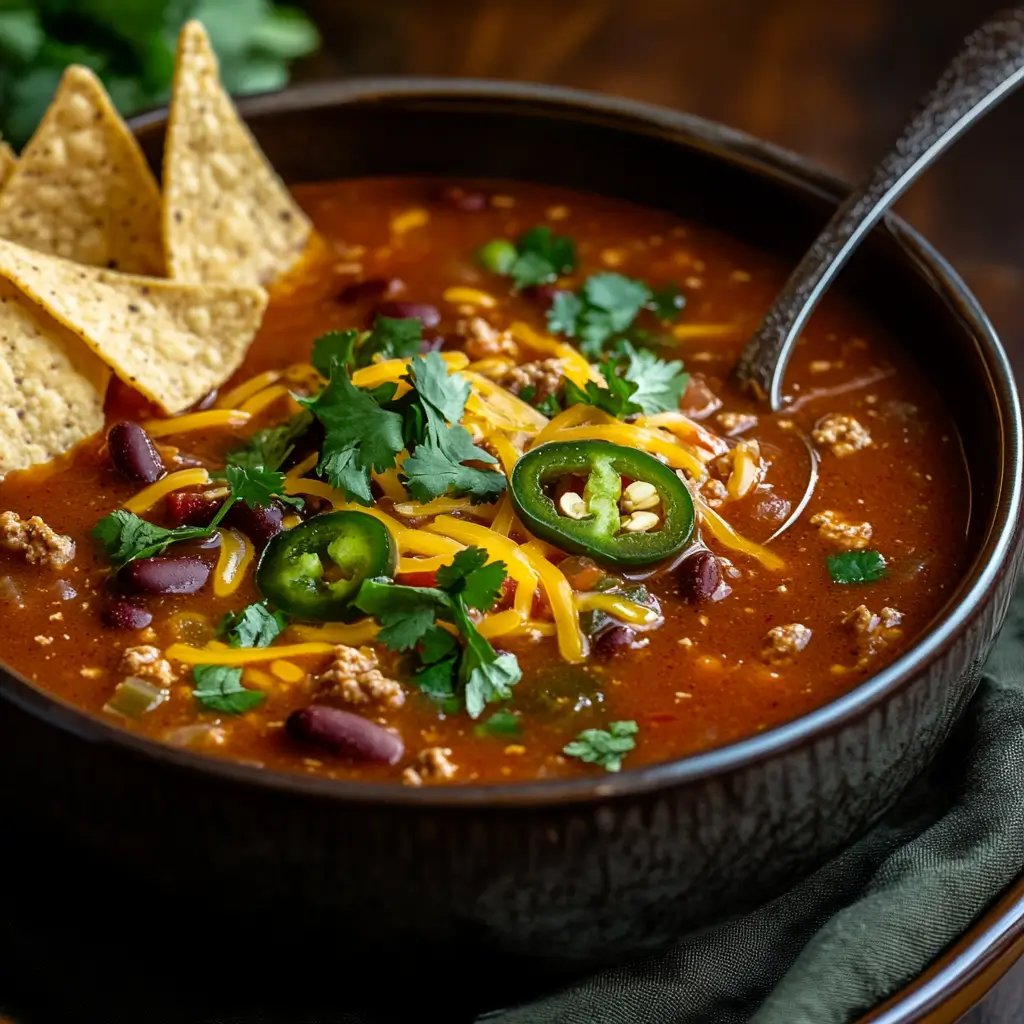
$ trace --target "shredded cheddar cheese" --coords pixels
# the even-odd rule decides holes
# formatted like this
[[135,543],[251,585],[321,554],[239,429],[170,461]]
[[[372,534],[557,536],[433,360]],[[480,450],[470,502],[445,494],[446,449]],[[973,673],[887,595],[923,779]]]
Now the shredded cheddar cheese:
[[192,468],[171,473],[145,488],[124,502],[123,506],[127,511],[137,514],[147,511],[168,494],[188,487],[203,486],[210,483],[209,473],[204,468]]
[[571,663],[583,662],[587,654],[586,638],[580,629],[578,612],[574,598],[574,593],[564,574],[545,557],[544,549],[532,541],[517,549],[527,558],[539,577],[551,608],[556,628],[559,651],[563,659]]
[[[332,645],[356,646],[374,641],[380,628],[374,620],[368,618],[351,624],[333,623],[322,626],[292,625],[289,631],[307,643],[322,643]],[[284,652],[286,648],[277,648],[278,653]]]
[[291,392],[287,385],[275,384],[260,391],[246,400],[240,407],[240,411],[247,413],[253,417],[279,400],[285,398],[290,398]]
[[661,617],[652,609],[638,604],[616,595],[597,593],[583,593],[574,595],[578,611],[597,609],[615,618],[633,625],[649,626],[659,621]]
[[286,473],[286,481],[295,481],[302,478],[316,466],[319,460],[319,454],[314,452],[302,460]]
[[228,597],[237,590],[254,555],[253,546],[245,535],[234,529],[218,528],[217,532],[221,538],[220,551],[214,573],[213,587],[216,597]]
[[564,375],[580,387],[584,387],[589,379],[602,384],[603,379],[598,372],[578,350],[572,346],[536,332],[526,323],[517,321],[510,324],[509,331],[515,339],[537,352],[555,357],[564,361]]
[[703,524],[715,539],[727,547],[751,556],[761,562],[764,567],[772,571],[777,571],[783,568],[785,564],[783,560],[765,547],[743,537],[736,531],[713,509],[708,505],[698,493],[693,493],[694,505]]
[[306,672],[298,666],[289,661],[279,659],[272,662],[270,666],[270,671],[273,676],[282,681],[288,683],[296,683],[302,681],[306,676]]
[[251,419],[251,414],[239,409],[211,409],[202,412],[190,413],[181,416],[146,421],[142,425],[152,438],[185,433],[193,431],[242,426]]
[[313,655],[332,654],[336,642],[311,641],[311,642],[262,648],[230,648],[212,643],[204,647],[195,647],[181,643],[173,643],[164,652],[166,659],[190,665],[207,664],[238,666],[267,661]]
[[453,304],[467,304],[486,309],[492,309],[496,307],[497,301],[492,295],[476,288],[468,287],[453,286],[446,289],[443,295],[444,300]]
[[231,409],[240,407],[243,402],[252,396],[280,380],[283,374],[275,370],[269,370],[249,378],[219,397],[215,403],[216,407],[222,409]]

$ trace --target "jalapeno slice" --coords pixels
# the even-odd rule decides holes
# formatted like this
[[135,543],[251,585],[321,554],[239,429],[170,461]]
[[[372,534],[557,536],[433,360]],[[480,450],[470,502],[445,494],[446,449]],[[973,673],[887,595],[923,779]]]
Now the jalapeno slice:
[[607,567],[629,569],[651,566],[680,552],[690,541],[694,527],[694,507],[689,491],[674,471],[646,452],[598,440],[578,442],[549,442],[529,451],[518,460],[512,472],[509,491],[516,510],[524,526],[533,534],[570,554],[586,554]]
[[397,564],[396,548],[384,524],[370,515],[355,511],[338,511],[316,515],[299,526],[276,535],[265,547],[256,570],[255,582],[262,595],[277,608],[300,620],[351,622],[362,615],[351,603],[364,579],[393,575]]

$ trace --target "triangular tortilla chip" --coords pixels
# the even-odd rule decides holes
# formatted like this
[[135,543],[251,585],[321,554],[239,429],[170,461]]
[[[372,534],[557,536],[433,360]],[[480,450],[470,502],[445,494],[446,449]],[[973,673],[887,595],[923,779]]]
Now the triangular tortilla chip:
[[104,427],[104,399],[111,371],[75,338],[4,281],[0,286],[0,479],[9,472],[51,460]]
[[311,223],[291,197],[242,121],[219,79],[218,63],[205,30],[198,21],[189,21],[181,30],[165,146],[163,173],[164,199],[164,232],[169,276],[175,280],[256,285],[268,283],[291,267],[302,254],[312,231]]
[[262,289],[209,285],[190,285],[84,266],[40,253],[0,240],[0,278],[6,279],[87,344],[124,381],[170,413],[181,412],[224,382],[240,365],[261,321],[268,297]]
[[6,141],[0,140],[0,190],[6,184],[17,163],[17,158],[12,148]]
[[89,69],[73,65],[66,70],[57,93],[0,194],[0,235],[27,247],[90,265],[116,268],[124,272],[163,275],[165,269],[160,222],[161,202],[158,187],[133,136],[117,113],[100,81]]

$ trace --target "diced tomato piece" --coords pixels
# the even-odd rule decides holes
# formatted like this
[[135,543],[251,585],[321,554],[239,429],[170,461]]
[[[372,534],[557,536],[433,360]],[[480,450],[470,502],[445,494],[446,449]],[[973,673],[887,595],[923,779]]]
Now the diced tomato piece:
[[398,573],[395,578],[397,582],[403,585],[415,587],[432,588],[436,587],[437,583],[437,576],[436,572],[413,572],[409,573]]
[[499,597],[494,608],[495,611],[505,610],[513,606],[517,585],[516,581],[507,575],[503,581]]
[[167,514],[172,526],[208,526],[223,503],[221,500],[208,498],[194,492],[176,492],[167,496],[166,501]]

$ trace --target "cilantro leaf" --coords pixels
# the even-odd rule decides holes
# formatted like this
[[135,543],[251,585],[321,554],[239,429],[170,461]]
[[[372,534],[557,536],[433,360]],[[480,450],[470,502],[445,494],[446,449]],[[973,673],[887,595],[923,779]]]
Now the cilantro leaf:
[[615,364],[606,358],[599,366],[607,386],[603,388],[591,380],[587,380],[585,389],[581,389],[572,381],[566,378],[565,383],[565,398],[567,405],[588,404],[604,411],[615,418],[624,419],[628,416],[643,411],[643,407],[634,399],[639,385],[617,374]]
[[358,609],[376,618],[381,627],[377,640],[391,650],[403,651],[415,648],[434,627],[436,618],[442,613],[447,614],[450,608],[449,596],[437,588],[412,587],[393,583],[385,579],[363,581],[354,603]]
[[378,355],[385,359],[398,358],[409,358],[419,353],[422,341],[422,322],[417,318],[392,318],[377,316],[370,332],[358,346],[358,366],[368,366]]
[[228,464],[248,468],[262,467],[271,470],[278,470],[293,451],[295,441],[305,433],[313,423],[313,416],[304,409],[285,424],[261,430],[253,434],[245,446],[228,454],[227,459]]
[[[416,421],[416,428],[421,432],[402,468],[403,481],[415,499],[424,502],[450,492],[469,497],[473,503],[494,501],[504,490],[507,482],[503,474],[462,464],[468,461],[496,464],[496,460],[491,454],[475,445],[467,430],[459,424],[470,390],[468,382],[458,373],[449,374],[447,365],[436,352],[412,360],[409,379],[421,404],[423,419]],[[406,419],[406,436],[410,434],[408,413]]]
[[123,509],[119,509],[103,517],[93,529],[92,536],[99,542],[116,570],[134,559],[151,557],[160,554],[171,544],[180,541],[205,538],[210,534],[210,527],[181,527],[169,529],[153,524]]
[[450,632],[434,624],[423,635],[417,649],[421,662],[428,665],[441,661],[455,653],[458,647],[457,641]]
[[[363,582],[355,601],[356,607],[377,619],[382,628],[377,638],[392,650],[409,650],[417,646],[423,666],[414,676],[414,683],[437,700],[453,696],[457,679],[468,714],[476,719],[488,702],[507,699],[521,675],[515,656],[507,652],[497,653],[471,620],[468,609],[488,610],[498,599],[506,570],[502,563],[487,564],[487,552],[472,546],[457,553],[451,565],[438,571],[438,588],[415,588],[374,579]],[[464,645],[460,653],[448,633],[436,625],[436,618],[455,623]]]
[[689,374],[684,372],[682,361],[663,361],[648,349],[636,349],[627,342],[623,346],[623,354],[627,360],[623,378],[635,385],[632,401],[644,415],[652,415],[662,412],[677,410],[689,383]]
[[[425,503],[435,498],[449,493],[469,497],[473,504],[494,502],[506,490],[507,480],[503,473],[463,465],[450,449],[432,440],[418,446],[402,465],[402,481],[416,501]],[[451,428],[452,433],[461,432],[470,438],[462,426]],[[474,453],[470,458],[480,458]]]
[[420,399],[430,405],[442,419],[452,423],[458,423],[462,416],[471,389],[468,381],[458,373],[450,373],[448,365],[437,351],[411,359],[409,378]]
[[563,753],[569,756],[579,758],[582,762],[598,764],[610,772],[617,772],[621,770],[624,755],[635,748],[636,743],[634,736],[640,731],[636,721],[620,721],[610,723],[608,730],[590,729],[582,731],[576,739],[563,747]]
[[329,383],[315,398],[299,400],[325,425],[325,435],[318,470],[335,487],[351,499],[366,505],[371,505],[370,470],[383,471],[395,466],[395,457],[404,447],[401,415],[380,405],[394,396],[395,386],[391,383],[368,392],[353,385],[346,371],[333,373]]
[[428,665],[424,665],[413,674],[412,681],[422,692],[432,699],[439,702],[447,702],[455,696],[455,682],[459,656],[457,653]]
[[571,273],[576,265],[575,245],[567,236],[555,236],[549,226],[541,225],[528,230],[517,242],[518,255],[507,272],[512,277],[515,289],[550,283],[562,274]]
[[888,574],[885,559],[879,552],[871,550],[853,550],[828,556],[827,564],[833,582],[840,584],[856,584],[874,582],[883,578]]
[[676,283],[671,283],[661,289],[653,291],[646,307],[650,310],[662,321],[673,321],[677,319],[686,302],[685,297]]
[[502,708],[495,712],[485,721],[476,726],[474,731],[479,736],[488,736],[507,737],[520,735],[522,731],[522,726],[520,718],[515,712]]
[[458,552],[450,565],[442,566],[437,572],[437,587],[453,596],[459,595],[466,606],[485,612],[491,609],[498,601],[507,572],[506,563],[499,561],[487,564],[487,552],[480,548],[470,547]]
[[480,634],[466,611],[461,595],[453,600],[454,620],[466,642],[459,668],[459,677],[464,689],[464,697],[467,714],[474,719],[479,717],[487,703],[500,700],[508,700],[512,695],[512,686],[521,679],[521,671],[514,655],[508,652],[497,653],[487,639]]
[[314,339],[310,362],[320,375],[326,379],[330,378],[336,367],[354,366],[356,361],[356,348],[360,334],[355,328],[341,331],[330,331]]
[[219,665],[196,665],[193,669],[193,674],[196,685],[192,692],[195,699],[208,709],[230,714],[242,714],[256,707],[264,701],[266,695],[260,691],[247,689],[241,685],[242,669]]
[[554,333],[562,333],[569,337],[575,337],[577,329],[577,322],[583,309],[583,302],[575,293],[567,291],[560,291],[555,294],[550,308],[547,315],[548,328]]
[[230,464],[226,467],[225,476],[233,499],[243,501],[251,508],[277,502],[301,508],[303,504],[302,499],[284,493],[285,479],[284,474],[279,471],[267,469],[261,466],[249,468]]
[[271,611],[264,603],[254,603],[239,612],[227,612],[218,626],[217,635],[225,639],[229,646],[235,648],[256,648],[269,646],[286,627],[287,623],[284,614],[279,611]]

